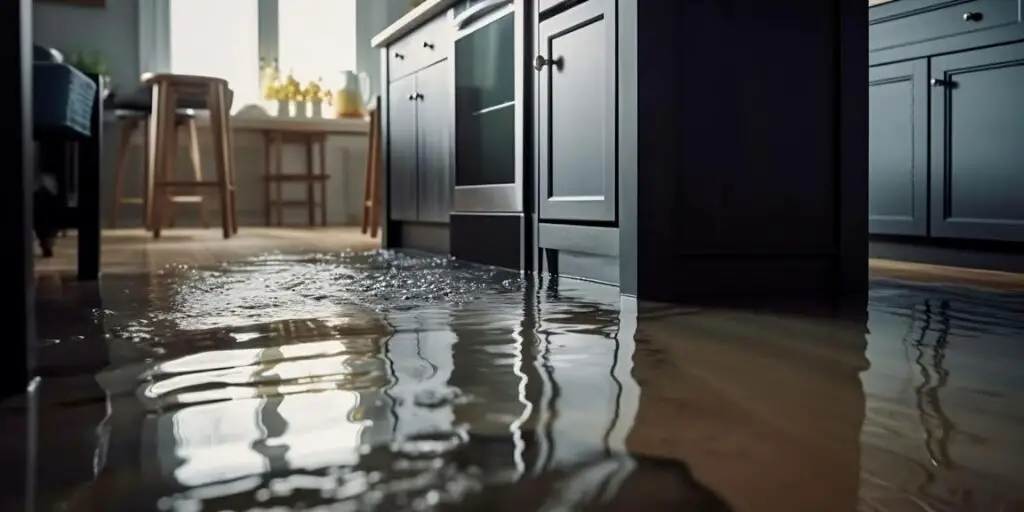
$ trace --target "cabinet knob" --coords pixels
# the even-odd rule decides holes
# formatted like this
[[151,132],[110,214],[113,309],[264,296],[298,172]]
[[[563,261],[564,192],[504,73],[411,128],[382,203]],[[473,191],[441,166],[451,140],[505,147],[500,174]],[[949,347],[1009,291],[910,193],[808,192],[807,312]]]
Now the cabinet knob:
[[982,13],[978,12],[967,12],[962,15],[963,21],[968,23],[981,21],[982,17]]
[[559,57],[554,59],[548,59],[539,55],[535,57],[534,63],[534,67],[537,71],[541,71],[545,66],[549,66],[561,69],[564,63],[563,57]]
[[424,95],[420,93],[416,93],[414,99],[417,100],[422,100],[424,99]]
[[410,101],[414,101],[417,99],[417,95],[415,94],[411,94],[408,96],[408,100]]
[[945,79],[932,78],[930,81],[930,85],[933,87],[944,87],[948,85],[948,81],[944,80]]
[[432,43],[425,41],[423,43],[423,48],[424,48],[432,50],[435,48],[435,45]]
[[399,53],[395,52],[397,53],[394,53],[394,58],[400,60],[404,60],[405,56],[403,54]]

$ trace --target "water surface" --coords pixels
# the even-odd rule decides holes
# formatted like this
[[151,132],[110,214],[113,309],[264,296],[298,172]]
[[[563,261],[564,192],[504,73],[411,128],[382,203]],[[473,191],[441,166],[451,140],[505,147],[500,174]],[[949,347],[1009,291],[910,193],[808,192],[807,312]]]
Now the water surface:
[[[41,304],[41,406],[35,501],[42,510],[514,510],[1024,510],[1024,296],[954,287],[874,281],[867,323],[741,311],[698,310],[621,301],[616,289],[568,280],[525,280],[517,274],[435,258],[376,252],[367,254],[271,255],[212,268],[172,267],[154,275],[105,277],[100,291],[103,304],[89,315],[69,318],[69,292]],[[23,417],[25,408],[14,403],[3,412],[7,422]]]

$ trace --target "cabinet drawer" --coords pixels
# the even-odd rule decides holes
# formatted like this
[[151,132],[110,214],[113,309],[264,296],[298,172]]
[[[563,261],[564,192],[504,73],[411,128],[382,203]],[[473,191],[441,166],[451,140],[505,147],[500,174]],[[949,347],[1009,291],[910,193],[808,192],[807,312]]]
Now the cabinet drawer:
[[1020,0],[947,0],[937,2],[933,0],[929,2],[906,3],[911,9],[897,10],[903,2],[896,2],[876,8],[880,10],[892,7],[892,14],[882,13],[879,17],[872,16],[869,27],[869,50],[876,51],[931,41],[948,37],[989,30],[1016,24],[1020,22]]
[[389,80],[393,81],[447,58],[452,52],[452,28],[451,21],[447,15],[441,15],[429,22],[395,43],[388,48]]

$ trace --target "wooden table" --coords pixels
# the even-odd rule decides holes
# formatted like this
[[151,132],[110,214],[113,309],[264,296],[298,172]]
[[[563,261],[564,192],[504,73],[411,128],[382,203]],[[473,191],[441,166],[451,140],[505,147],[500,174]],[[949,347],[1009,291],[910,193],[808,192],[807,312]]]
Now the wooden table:
[[[240,115],[232,117],[232,129],[239,132],[259,133],[263,136],[265,168],[264,211],[265,223],[269,226],[274,220],[278,226],[283,225],[283,207],[303,206],[307,208],[309,226],[316,225],[316,210],[319,205],[320,225],[326,225],[327,214],[326,197],[326,183],[330,177],[326,171],[326,155],[325,147],[327,138],[333,136],[366,136],[369,132],[369,120],[360,118],[331,119],[297,118],[282,118],[266,116]],[[283,147],[287,144],[303,144],[306,154],[306,167],[304,173],[285,174],[283,167]],[[284,183],[306,184],[306,201],[287,201],[282,198]],[[318,148],[319,166],[314,165],[314,151]],[[318,200],[314,197],[316,186],[320,186]]]

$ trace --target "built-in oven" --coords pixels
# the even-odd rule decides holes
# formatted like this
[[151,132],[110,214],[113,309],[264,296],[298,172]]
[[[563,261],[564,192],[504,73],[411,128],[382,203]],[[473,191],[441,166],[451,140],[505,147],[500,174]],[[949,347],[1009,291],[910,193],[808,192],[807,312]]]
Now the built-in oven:
[[454,60],[455,74],[455,174],[453,210],[457,212],[522,212],[522,174],[516,163],[516,117],[515,36],[514,5],[512,0],[464,0],[452,9],[456,35]]

